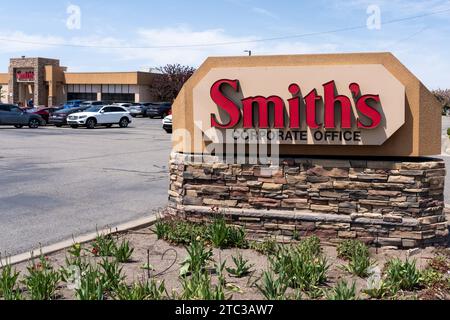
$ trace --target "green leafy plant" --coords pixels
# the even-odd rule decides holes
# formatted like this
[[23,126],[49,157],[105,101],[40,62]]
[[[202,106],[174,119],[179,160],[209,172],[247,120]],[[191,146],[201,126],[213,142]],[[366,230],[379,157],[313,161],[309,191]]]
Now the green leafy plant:
[[115,253],[117,247],[116,242],[112,234],[98,234],[92,246],[92,251],[91,251],[95,256],[108,257],[112,257],[116,254]]
[[276,277],[273,273],[269,271],[264,271],[262,278],[261,283],[256,286],[262,294],[266,300],[287,300],[286,294],[288,287],[285,280],[280,277],[276,278]]
[[86,261],[86,257],[82,255],[83,247],[78,243],[74,243],[67,251],[68,255],[66,255],[65,260],[65,267],[60,268],[61,278],[62,281],[67,281],[73,274],[73,268],[76,267],[79,272],[82,272],[88,268],[89,264],[90,263]]
[[449,137],[450,139],[450,128],[447,129],[447,134]]
[[145,300],[163,300],[167,295],[166,289],[164,280],[159,284],[153,279],[147,281],[140,281],[130,286],[124,284],[120,285],[116,293],[115,298],[118,300],[136,301]]
[[249,247],[250,249],[255,250],[255,251],[264,255],[270,255],[275,254],[278,249],[278,245],[276,241],[272,239],[267,239],[262,242],[258,242],[254,241],[255,242],[250,242]]
[[60,273],[54,270],[52,266],[48,261],[47,258],[41,255],[38,263],[33,258],[31,265],[27,266],[28,275],[24,278],[23,282],[30,294],[32,300],[50,300],[55,298],[55,293],[59,282],[61,278]]
[[385,267],[385,271],[386,279],[389,285],[395,290],[402,290],[411,291],[421,286],[421,273],[416,267],[416,261],[411,261],[407,260],[402,262],[399,258],[388,261]]
[[347,300],[357,300],[356,287],[355,281],[350,287],[347,282],[343,281],[339,281],[336,285],[327,295],[327,299],[330,300],[338,300],[342,301]]
[[435,270],[432,268],[427,268],[421,272],[421,284],[427,288],[431,288],[439,284],[441,284],[445,282],[445,276],[441,273],[439,271]]
[[117,261],[112,261],[107,258],[103,258],[100,264],[100,270],[101,282],[103,283],[103,287],[110,292],[114,292],[120,285],[125,279],[125,277],[122,272],[124,267],[121,267]]
[[22,300],[21,292],[18,287],[18,278],[20,273],[13,269],[10,264],[6,264],[6,265],[2,267],[0,275],[0,298],[11,301],[12,300]]
[[134,250],[135,249],[130,247],[129,241],[125,240],[123,240],[120,245],[115,248],[114,251],[114,255],[118,262],[125,263],[129,262],[134,251]]
[[238,278],[241,278],[249,274],[250,270],[253,266],[254,265],[249,264],[249,260],[244,259],[241,253],[236,256],[232,256],[232,259],[234,263],[235,267],[236,268],[226,268],[227,271],[232,275]]
[[181,265],[180,272],[180,276],[185,276],[190,273],[200,272],[204,270],[209,262],[212,261],[213,254],[211,249],[206,248],[202,241],[193,241],[190,246],[186,248],[187,252],[187,256]]
[[339,244],[337,249],[339,257],[345,260],[348,260],[348,265],[341,267],[345,270],[350,273],[363,278],[370,276],[370,270],[374,263],[371,259],[369,249],[365,244],[359,241],[355,240],[346,240]]
[[240,227],[229,227],[228,234],[227,245],[228,247],[239,248],[244,249],[248,247],[247,234],[244,228]]
[[224,248],[226,247],[229,234],[229,228],[226,223],[225,219],[222,217],[216,217],[210,225],[208,229],[208,233],[211,241],[214,247],[219,248]]
[[154,231],[158,238],[159,239],[167,241],[174,244],[181,245],[188,245],[194,240],[198,238],[202,240],[206,240],[207,234],[207,227],[202,224],[195,224],[184,221],[164,220],[159,220],[155,225]]
[[269,257],[269,261],[273,271],[281,276],[281,278],[285,280],[290,287],[308,291],[316,289],[319,286],[325,283],[327,279],[327,273],[329,266],[326,258],[322,253],[320,246],[320,240],[318,243],[316,237],[303,240],[298,246],[288,246],[280,247],[276,254]]
[[392,294],[392,291],[390,286],[381,276],[381,272],[379,271],[371,275],[369,279],[368,280],[368,286],[363,292],[373,299],[383,299],[388,296]]
[[75,293],[78,300],[104,300],[104,290],[105,290],[102,278],[102,275],[98,269],[94,267],[90,266],[81,274],[81,277],[79,287],[75,289]]

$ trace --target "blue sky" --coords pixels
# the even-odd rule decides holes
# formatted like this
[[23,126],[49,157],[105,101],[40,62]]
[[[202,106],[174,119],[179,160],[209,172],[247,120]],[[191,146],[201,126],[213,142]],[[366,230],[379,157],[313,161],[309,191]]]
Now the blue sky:
[[[9,58],[23,55],[59,58],[70,71],[119,71],[142,70],[168,63],[179,63],[197,66],[208,56],[233,55],[244,55],[244,50],[251,49],[256,54],[332,53],[346,52],[391,51],[430,88],[450,88],[450,11],[395,23],[382,24],[392,20],[432,13],[450,9],[450,0],[401,1],[397,0],[320,0],[316,1],[220,0],[173,0],[155,1],[81,0],[65,1],[43,0],[37,1],[1,1],[2,23],[0,27],[0,72],[6,72]],[[269,38],[328,31],[361,25],[358,29],[341,32],[271,41],[253,41]],[[365,27],[369,16],[367,10],[372,4],[380,8],[381,28],[372,30]],[[80,28],[67,28],[67,20],[71,17],[67,10],[70,5],[78,6],[81,11]],[[225,42],[233,45],[178,48],[147,48],[171,45],[212,44]],[[66,45],[84,45],[89,47],[71,47]]]

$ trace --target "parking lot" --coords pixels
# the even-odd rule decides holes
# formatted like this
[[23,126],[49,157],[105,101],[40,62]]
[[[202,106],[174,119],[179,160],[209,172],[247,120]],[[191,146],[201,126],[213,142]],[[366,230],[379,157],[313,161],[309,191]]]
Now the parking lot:
[[39,244],[46,245],[69,238],[72,234],[77,235],[95,231],[96,227],[111,226],[149,215],[156,209],[165,206],[167,199],[168,173],[167,168],[170,151],[170,137],[162,129],[161,119],[135,119],[128,129],[113,128],[81,129],[46,127],[35,130],[0,127],[0,252],[14,254],[27,251]]

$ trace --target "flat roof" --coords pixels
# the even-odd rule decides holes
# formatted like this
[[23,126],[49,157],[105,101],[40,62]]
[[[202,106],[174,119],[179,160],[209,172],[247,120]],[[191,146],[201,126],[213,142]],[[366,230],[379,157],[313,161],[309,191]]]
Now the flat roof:
[[[151,85],[152,82],[155,76],[159,75],[155,73],[144,72],[138,71],[133,72],[82,72],[78,73],[64,72],[65,84],[113,84],[146,85]],[[9,73],[0,73],[0,84],[8,84],[9,80]]]
[[8,84],[9,80],[9,74],[7,73],[0,73],[0,84],[5,85],[3,84]]

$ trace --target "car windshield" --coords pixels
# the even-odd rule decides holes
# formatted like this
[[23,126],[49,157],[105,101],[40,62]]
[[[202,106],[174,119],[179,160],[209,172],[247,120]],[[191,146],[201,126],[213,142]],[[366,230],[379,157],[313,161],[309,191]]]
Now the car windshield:
[[93,106],[87,109],[86,108],[86,112],[97,112],[101,110],[103,106]]

